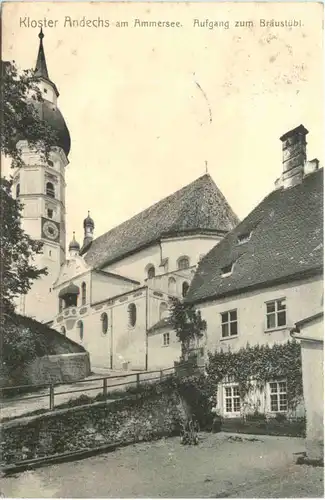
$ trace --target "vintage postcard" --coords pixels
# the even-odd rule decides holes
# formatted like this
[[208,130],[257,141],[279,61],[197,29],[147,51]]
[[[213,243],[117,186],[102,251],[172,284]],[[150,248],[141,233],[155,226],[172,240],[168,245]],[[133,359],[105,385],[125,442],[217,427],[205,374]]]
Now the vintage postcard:
[[4,497],[113,498],[299,498],[323,498],[323,231],[324,93],[323,4],[315,2],[221,2],[34,2],[4,2],[2,6],[1,117],[1,373],[1,493]]

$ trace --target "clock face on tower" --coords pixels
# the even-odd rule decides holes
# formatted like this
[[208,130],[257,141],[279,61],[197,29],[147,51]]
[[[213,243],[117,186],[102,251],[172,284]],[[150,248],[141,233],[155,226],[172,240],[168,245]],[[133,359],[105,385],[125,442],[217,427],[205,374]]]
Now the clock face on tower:
[[42,238],[45,238],[54,242],[58,242],[59,241],[60,233],[60,227],[58,223],[52,220],[42,218]]

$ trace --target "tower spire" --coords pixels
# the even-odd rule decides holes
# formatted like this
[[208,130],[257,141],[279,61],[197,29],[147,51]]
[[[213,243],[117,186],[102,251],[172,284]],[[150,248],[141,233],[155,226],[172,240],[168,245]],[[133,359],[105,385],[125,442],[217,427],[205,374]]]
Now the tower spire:
[[49,78],[46,61],[43,44],[43,40],[44,36],[43,32],[41,27],[41,29],[38,36],[40,40],[39,47],[39,49],[37,59],[35,70],[35,76],[38,77],[42,77],[48,80],[49,80]]

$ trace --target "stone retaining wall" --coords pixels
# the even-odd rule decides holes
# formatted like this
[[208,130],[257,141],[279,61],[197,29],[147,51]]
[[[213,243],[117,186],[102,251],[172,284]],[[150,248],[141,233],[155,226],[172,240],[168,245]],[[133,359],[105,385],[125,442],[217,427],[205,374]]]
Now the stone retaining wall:
[[1,431],[2,451],[1,464],[12,464],[18,461],[97,447],[102,445],[120,443],[128,443],[151,440],[179,433],[182,412],[177,394],[159,394],[149,399],[136,396],[110,403],[102,402],[84,406],[55,411],[43,415],[21,418],[3,423]]
[[20,385],[29,384],[27,385],[54,383],[70,383],[84,378],[90,375],[90,361],[88,352],[78,352],[76,353],[70,353],[44,356],[35,359],[30,363],[17,370],[9,376],[2,374],[1,379],[1,387]]

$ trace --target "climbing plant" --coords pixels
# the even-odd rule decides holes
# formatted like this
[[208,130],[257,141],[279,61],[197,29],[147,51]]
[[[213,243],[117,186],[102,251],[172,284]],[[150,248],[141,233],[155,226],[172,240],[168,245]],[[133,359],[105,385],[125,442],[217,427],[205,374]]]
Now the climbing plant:
[[201,312],[196,310],[193,305],[185,303],[177,298],[170,298],[170,319],[178,339],[181,343],[181,361],[187,361],[191,351],[197,345],[199,340],[203,335],[206,328],[206,323],[201,316]]
[[287,383],[287,395],[288,407],[292,409],[297,405],[303,395],[302,380],[301,349],[300,344],[295,341],[289,341],[284,344],[275,344],[271,347],[267,345],[247,346],[236,352],[226,351],[220,351],[213,353],[209,353],[209,362],[207,366],[208,383],[215,386],[226,378],[230,381],[232,380],[238,383],[240,394],[242,398],[249,393],[254,386],[261,389],[265,386],[267,382],[274,380],[285,379]]

